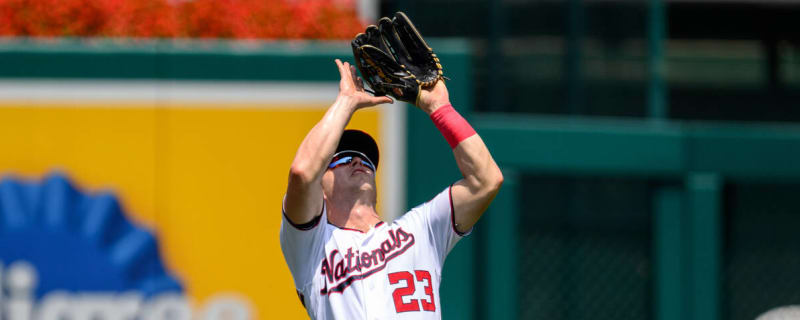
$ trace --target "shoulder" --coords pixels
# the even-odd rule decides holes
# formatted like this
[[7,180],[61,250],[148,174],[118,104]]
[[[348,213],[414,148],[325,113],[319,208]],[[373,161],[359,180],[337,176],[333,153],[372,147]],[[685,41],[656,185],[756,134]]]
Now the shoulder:
[[422,225],[425,221],[423,212],[426,211],[423,203],[418,206],[411,209],[391,223],[393,225],[406,228]]
[[429,214],[434,211],[443,211],[449,214],[452,210],[451,186],[449,186],[437,194],[431,199],[420,204],[414,207],[397,219],[395,221],[399,223],[418,222],[424,222]]

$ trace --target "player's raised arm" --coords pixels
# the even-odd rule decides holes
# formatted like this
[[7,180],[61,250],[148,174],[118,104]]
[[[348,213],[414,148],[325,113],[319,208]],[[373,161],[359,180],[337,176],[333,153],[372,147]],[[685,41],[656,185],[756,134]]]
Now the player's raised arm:
[[301,144],[291,165],[289,178],[284,207],[288,219],[293,223],[298,225],[310,222],[321,213],[323,202],[323,192],[321,182],[322,177],[335,150],[342,134],[352,115],[356,110],[384,103],[393,103],[389,97],[374,97],[364,92],[362,81],[355,73],[355,68],[348,63],[335,59],[340,75],[340,91],[336,100],[329,108],[321,120],[308,133]]
[[450,103],[447,89],[443,80],[438,82],[430,89],[421,90],[417,106],[427,113],[453,149],[454,156],[463,178],[455,183],[451,190],[456,230],[463,233],[469,231],[482,215],[496,195],[503,181],[502,173],[492,157],[485,143],[469,124],[455,110]]
[[361,72],[377,95],[391,95],[399,100],[415,104],[429,115],[453,148],[456,161],[464,178],[452,186],[451,190],[456,228],[459,233],[468,231],[475,224],[497,193],[503,180],[502,173],[492,158],[485,144],[468,123],[450,105],[449,96],[444,82],[443,69],[439,59],[422,37],[419,31],[405,14],[398,12],[393,19],[381,18],[378,22],[378,26],[370,26],[352,41],[355,60]]

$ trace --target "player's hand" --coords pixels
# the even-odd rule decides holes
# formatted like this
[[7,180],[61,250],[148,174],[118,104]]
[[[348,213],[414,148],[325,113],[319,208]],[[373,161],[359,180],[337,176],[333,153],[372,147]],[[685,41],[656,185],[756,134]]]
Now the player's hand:
[[386,96],[380,96],[376,97],[371,95],[364,90],[362,78],[357,75],[356,68],[347,62],[343,62],[338,59],[335,60],[341,76],[339,97],[342,97],[352,99],[357,109],[373,106],[386,103],[393,103],[392,99]]
[[417,107],[429,114],[430,114],[440,107],[445,105],[450,104],[449,95],[444,80],[439,79],[432,88],[424,89],[426,88],[421,89]]

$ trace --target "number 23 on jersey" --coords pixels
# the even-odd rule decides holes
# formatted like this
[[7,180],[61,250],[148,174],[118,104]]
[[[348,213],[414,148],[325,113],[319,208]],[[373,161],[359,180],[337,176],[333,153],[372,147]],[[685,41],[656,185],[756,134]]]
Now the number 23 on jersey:
[[[423,310],[426,311],[435,311],[436,309],[430,273],[424,270],[415,270],[413,274],[407,271],[397,272],[388,274],[389,281],[392,285],[404,282],[405,286],[397,287],[392,294],[397,313]],[[416,282],[422,283],[426,298],[422,299],[411,299],[406,303],[403,298],[414,294],[416,290]]]

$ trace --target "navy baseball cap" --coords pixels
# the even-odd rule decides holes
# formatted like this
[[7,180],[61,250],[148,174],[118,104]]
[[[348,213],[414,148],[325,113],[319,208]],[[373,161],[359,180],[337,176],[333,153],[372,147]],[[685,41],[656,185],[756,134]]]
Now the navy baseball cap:
[[379,159],[379,151],[377,143],[370,135],[365,132],[360,130],[349,129],[344,131],[341,137],[335,153],[338,153],[342,151],[357,151],[367,156],[369,161],[377,168]]

